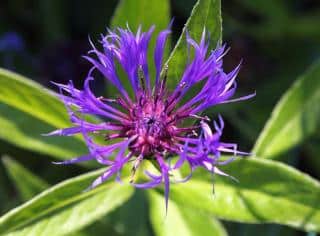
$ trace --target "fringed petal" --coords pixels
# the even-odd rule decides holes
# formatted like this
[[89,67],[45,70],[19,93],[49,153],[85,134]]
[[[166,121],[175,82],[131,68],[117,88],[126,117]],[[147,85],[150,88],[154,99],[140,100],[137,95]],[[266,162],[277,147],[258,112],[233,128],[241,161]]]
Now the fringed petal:
[[86,155],[82,156],[68,160],[59,162],[53,162],[53,164],[62,165],[66,165],[73,164],[77,163],[91,160],[95,159],[95,157],[91,155]]

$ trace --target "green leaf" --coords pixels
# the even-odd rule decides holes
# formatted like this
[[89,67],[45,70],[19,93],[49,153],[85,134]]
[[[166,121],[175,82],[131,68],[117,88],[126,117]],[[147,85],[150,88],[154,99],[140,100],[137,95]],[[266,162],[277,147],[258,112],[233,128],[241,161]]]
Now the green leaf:
[[80,137],[43,137],[41,134],[47,133],[56,129],[70,126],[68,115],[64,106],[53,93],[36,83],[26,78],[6,70],[0,69],[0,138],[22,148],[38,152],[62,159],[66,159],[86,153],[87,149]]
[[152,25],[156,25],[155,33],[156,33],[164,29],[168,26],[170,19],[170,4],[168,0],[138,0],[134,1],[128,0],[121,0],[118,5],[115,12],[111,22],[111,27],[126,27],[128,23],[130,28],[134,33],[137,29],[140,24],[144,30],[148,30]]
[[192,236],[205,235],[226,236],[227,234],[222,224],[218,221],[214,219],[214,217],[195,210],[191,210],[181,204],[176,204],[172,201],[169,201],[168,215],[166,216],[165,210],[164,197],[155,191],[153,190],[149,190],[150,211],[151,223],[155,232],[157,236],[173,236],[177,235]]
[[5,168],[10,178],[14,184],[20,195],[23,201],[28,200],[35,195],[46,189],[46,188],[50,186],[43,180],[39,177],[35,175],[28,170],[16,161],[13,159],[7,156],[6,156],[2,158],[2,160]]
[[299,144],[316,131],[319,123],[320,117],[320,62],[318,61],[302,75],[284,95],[279,101],[271,115],[271,116],[256,143],[253,149],[253,153],[264,158],[274,158],[291,148]]
[[[195,174],[192,180],[185,184],[172,185],[170,195],[170,199],[180,205],[194,210],[212,214],[219,218],[235,221],[249,223],[276,223],[290,226],[307,231],[315,231],[320,232],[320,210],[319,206],[320,198],[320,183],[313,179],[309,176],[289,166],[282,163],[264,159],[251,158],[235,161],[222,169],[229,174],[237,178],[239,182],[233,181],[231,178],[215,176],[215,194],[212,195],[213,182],[211,174],[201,175]],[[199,170],[203,174],[203,170]]]
[[[113,227],[116,232],[120,235],[125,236],[147,236],[152,235],[148,218],[148,204],[146,194],[144,189],[137,189],[134,194],[127,202],[123,204],[115,211],[111,214],[106,217],[104,226],[108,225]],[[94,231],[96,227],[92,227]]]
[[97,176],[103,172],[99,170],[70,179],[52,187],[24,204],[10,211],[0,218],[0,234],[21,235],[66,235],[72,232],[80,229],[86,226],[105,215],[126,201],[133,194],[133,188],[128,185],[112,182],[104,184],[90,191],[84,191]]
[[[7,171],[10,178],[14,184],[19,193],[23,201],[29,200],[32,197],[41,192],[49,187],[49,184],[47,183],[39,177],[35,175],[27,169],[24,167],[18,162],[11,158],[5,155],[2,159],[4,166]],[[71,234],[72,236],[89,235],[86,230],[86,232],[76,232]],[[100,223],[97,227],[102,227]]]
[[219,41],[220,44],[222,40],[222,29],[221,6],[221,0],[198,0],[193,9],[190,16],[183,29],[182,33],[169,58],[167,62],[169,67],[168,72],[168,87],[174,88],[180,80],[187,62],[188,49],[186,40],[185,36],[187,30],[192,38],[199,42],[204,28],[210,33],[210,49],[214,49],[217,45]]
[[42,134],[47,133],[56,129],[55,127],[35,118],[28,114],[4,104],[0,104],[0,139],[13,144],[21,148],[49,155],[56,158],[63,159],[67,159],[81,155],[87,152],[87,149],[83,142],[78,139],[71,137],[56,136],[48,137],[41,136]]
[[42,121],[52,125],[56,127],[60,127],[69,126],[70,122],[66,110],[63,105],[54,94],[45,88],[38,84],[24,77],[9,71],[0,68],[0,102],[9,105],[26,113]]

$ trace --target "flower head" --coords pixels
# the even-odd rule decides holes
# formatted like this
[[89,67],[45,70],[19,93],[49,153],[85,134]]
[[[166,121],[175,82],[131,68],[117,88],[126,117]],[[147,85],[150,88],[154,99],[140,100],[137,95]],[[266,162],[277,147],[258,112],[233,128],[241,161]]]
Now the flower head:
[[[119,28],[102,37],[101,42],[103,50],[99,51],[92,43],[92,50],[88,53],[95,57],[84,57],[94,65],[86,79],[83,90],[76,89],[71,82],[67,85],[57,84],[61,91],[61,97],[67,108],[73,127],[57,130],[49,135],[74,135],[79,133],[83,135],[89,150],[89,154],[59,163],[60,164],[70,164],[94,159],[100,163],[108,167],[104,174],[94,181],[91,187],[95,187],[115,175],[120,176],[121,168],[132,161],[132,174],[130,182],[138,188],[152,188],[164,182],[166,203],[168,199],[170,178],[170,172],[181,167],[182,163],[189,163],[192,171],[198,167],[203,167],[209,171],[224,175],[216,166],[228,163],[219,161],[221,152],[230,152],[234,154],[244,154],[238,151],[235,144],[224,143],[220,141],[223,128],[223,121],[219,116],[219,125],[215,123],[216,132],[212,132],[208,124],[209,118],[199,115],[207,108],[218,104],[247,99],[255,95],[230,100],[236,89],[236,78],[240,65],[229,73],[224,72],[222,66],[222,59],[225,53],[225,46],[219,46],[209,53],[205,30],[199,44],[187,35],[187,42],[194,50],[194,56],[185,69],[180,82],[172,92],[166,86],[168,67],[163,64],[163,54],[166,40],[171,30],[164,30],[158,35],[154,52],[154,64],[156,73],[153,84],[150,77],[148,59],[148,45],[154,29],[152,26],[149,31],[143,32],[139,29],[136,34],[127,29]],[[95,96],[90,88],[90,82],[94,80],[93,74],[95,70],[101,73],[119,91],[119,96],[115,99]],[[153,160],[160,171],[156,174],[144,171],[151,181],[144,183],[135,183],[134,178],[135,172],[144,160]],[[134,95],[130,96],[120,81],[117,70],[117,63],[125,71]],[[186,101],[182,100],[190,89],[201,82],[203,86],[197,95]],[[90,122],[83,117],[87,115],[96,115],[104,120],[99,122]],[[107,140],[103,143],[95,142],[94,135],[101,135]],[[178,161],[172,166],[168,160],[175,156],[179,156]],[[184,125],[186,119],[193,119],[195,124],[191,125]],[[201,134],[196,133],[200,130]]]

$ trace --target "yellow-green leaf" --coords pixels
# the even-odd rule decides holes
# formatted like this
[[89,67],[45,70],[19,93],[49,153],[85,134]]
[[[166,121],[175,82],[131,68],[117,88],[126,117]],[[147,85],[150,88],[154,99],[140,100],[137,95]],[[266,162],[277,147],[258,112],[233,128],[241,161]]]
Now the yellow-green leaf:
[[210,49],[214,49],[217,45],[222,39],[222,27],[221,8],[221,4],[220,0],[198,0],[194,6],[190,16],[186,23],[181,35],[170,56],[167,62],[169,67],[168,72],[168,86],[174,88],[180,80],[186,65],[188,56],[188,49],[186,39],[186,32],[188,32],[192,38],[198,42],[200,41],[203,30],[206,29],[206,32],[210,34]]
[[21,235],[35,235],[39,236],[46,235],[67,235],[72,232],[76,231],[90,224],[108,213],[126,201],[133,194],[133,189],[131,186],[112,182],[104,184],[90,191],[83,192],[89,185],[103,171],[99,170],[97,171],[88,173],[65,181],[50,188],[24,204],[8,212],[0,218],[0,234]]
[[279,101],[265,127],[261,133],[253,149],[253,153],[262,158],[275,158],[291,148],[301,143],[316,131],[319,126],[320,116],[320,61],[318,61],[301,76],[297,80],[288,90]]
[[166,216],[165,210],[164,197],[155,191],[149,191],[150,211],[151,224],[152,224],[156,236],[175,236],[179,235],[190,236],[209,235],[222,236],[226,236],[227,234],[222,224],[213,217],[212,215],[191,209],[186,206],[181,204],[177,204],[173,201],[169,201],[169,208]]
[[45,154],[61,159],[66,159],[81,155],[88,151],[84,143],[80,138],[72,137],[45,137],[41,135],[50,132],[58,128],[62,128],[71,126],[66,110],[62,102],[50,91],[38,84],[26,78],[14,73],[1,69],[0,70],[0,138],[19,147],[33,151]]
[[223,219],[241,222],[252,223],[273,223],[286,225],[307,231],[315,231],[320,232],[320,210],[319,206],[320,198],[320,183],[309,176],[289,166],[276,161],[254,158],[250,158],[232,162],[221,169],[239,180],[238,182],[226,177],[221,177],[215,176],[215,195],[212,194],[213,183],[211,174],[203,174],[203,169],[193,176],[192,180],[185,184],[172,185],[170,195],[171,200],[180,206],[188,207],[201,212],[210,213],[214,216]]

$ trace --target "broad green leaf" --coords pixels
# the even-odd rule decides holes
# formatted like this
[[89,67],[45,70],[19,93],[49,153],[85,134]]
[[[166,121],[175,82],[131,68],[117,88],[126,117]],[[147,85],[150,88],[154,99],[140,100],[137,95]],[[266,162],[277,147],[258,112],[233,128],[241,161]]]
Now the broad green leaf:
[[63,105],[54,94],[45,88],[38,84],[22,76],[12,72],[0,68],[0,102],[9,105],[26,113],[42,121],[52,125],[56,127],[60,127],[69,126],[70,124],[66,111]]
[[316,131],[320,118],[320,62],[318,61],[299,78],[280,100],[272,113],[270,118],[257,141],[253,149],[253,153],[264,158],[274,158],[282,153],[304,141],[308,137]]
[[43,137],[41,134],[47,133],[56,129],[70,126],[69,119],[65,107],[57,98],[54,94],[40,85],[26,78],[6,70],[0,69],[0,138],[19,147],[38,152],[62,159],[66,159],[86,153],[87,150],[82,140],[77,137]]
[[180,80],[187,62],[188,54],[188,49],[186,39],[186,32],[188,32],[192,38],[199,42],[201,38],[202,33],[205,28],[210,35],[210,50],[216,47],[218,43],[221,43],[222,37],[222,29],[221,6],[221,0],[198,0],[193,9],[190,16],[183,29],[182,33],[169,58],[167,62],[169,67],[168,72],[168,84],[172,89],[176,86],[178,81]]
[[155,34],[164,29],[168,26],[170,19],[170,2],[167,0],[137,0],[133,1],[129,0],[120,0],[115,12],[111,22],[111,27],[127,27],[127,23],[130,28],[134,33],[138,28],[140,24],[144,30],[148,30],[152,25],[156,25]]
[[87,153],[87,149],[81,140],[71,137],[65,137],[59,136],[45,137],[41,135],[57,129],[55,127],[35,118],[28,114],[4,104],[0,104],[0,138],[19,147],[44,154],[46,154],[59,159],[66,159],[78,156]]
[[43,180],[39,177],[35,175],[12,158],[6,156],[2,158],[2,159],[4,166],[6,169],[10,178],[14,184],[14,185],[18,191],[23,201],[28,200],[35,195],[39,193],[49,187],[49,184],[48,184]]
[[[35,175],[27,169],[24,167],[18,162],[11,158],[7,156],[6,156],[2,158],[2,159],[4,166],[8,173],[11,179],[19,193],[23,201],[24,200],[28,200],[35,195],[39,193],[49,187],[49,184],[39,177]],[[91,235],[86,232],[77,232],[70,234],[73,236]],[[101,227],[100,224],[99,227]]]
[[[106,226],[108,225],[113,227],[114,231],[123,236],[147,236],[152,235],[152,230],[151,232],[148,216],[148,200],[145,193],[146,191],[143,189],[137,189],[134,194],[127,202],[123,204],[115,211],[108,215],[104,221],[104,225]],[[95,227],[93,225],[92,230],[95,230]]]
[[84,191],[97,176],[102,173],[102,170],[97,170],[62,182],[43,192],[24,204],[10,211],[0,218],[0,234],[19,235],[67,235],[84,227],[97,220],[125,202],[133,194],[133,189],[131,186],[114,182],[104,184],[90,191]]
[[[132,197],[126,202],[121,205],[117,209],[98,221],[92,224],[85,228],[80,231],[84,234],[89,235],[100,236],[98,235],[105,236],[108,232],[108,235],[117,236],[147,236],[152,235],[152,233],[148,219],[148,203],[145,195],[145,191],[137,189],[134,193]],[[136,217],[138,213],[139,217]]]
[[[239,182],[234,181],[226,177],[219,177],[215,176],[215,195],[212,194],[213,183],[211,175],[194,175],[193,179],[186,184],[180,184],[172,185],[170,195],[170,199],[183,207],[211,214],[219,218],[229,220],[248,223],[276,223],[290,226],[307,231],[315,231],[320,232],[320,183],[313,179],[309,176],[289,166],[282,163],[264,159],[253,158],[235,161],[221,169],[237,178]],[[204,170],[199,170],[202,174]]]
[[191,210],[181,204],[176,204],[172,201],[169,201],[169,208],[166,216],[165,210],[164,197],[155,191],[149,190],[150,210],[151,223],[155,232],[156,236],[176,236],[178,235],[191,236],[207,235],[224,236],[228,235],[220,222],[214,219],[214,217],[204,213],[191,209]]

